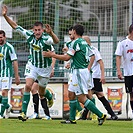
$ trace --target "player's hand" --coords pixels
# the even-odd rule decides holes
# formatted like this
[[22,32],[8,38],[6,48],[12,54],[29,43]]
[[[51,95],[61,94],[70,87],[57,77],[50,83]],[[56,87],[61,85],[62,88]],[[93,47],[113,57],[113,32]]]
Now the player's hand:
[[16,78],[15,76],[15,81],[16,85],[19,85],[20,83],[20,77],[18,75]]
[[120,80],[124,79],[123,78],[122,73],[121,71],[117,71],[117,75]]
[[45,29],[43,30],[49,34],[51,34],[53,32],[51,26],[49,24],[45,24]]
[[43,51],[42,54],[44,57],[52,57],[54,54],[54,52],[53,52],[48,49],[48,53],[47,51]]
[[68,47],[65,47],[61,50],[65,53],[68,51]]
[[6,5],[5,4],[2,8],[2,15],[5,16],[6,15],[8,10]]
[[65,68],[69,69],[70,67],[70,63],[67,63],[65,66]]
[[105,84],[105,77],[103,76],[101,76],[100,82],[103,84]]
[[50,76],[50,78],[54,76],[54,69],[52,69]]

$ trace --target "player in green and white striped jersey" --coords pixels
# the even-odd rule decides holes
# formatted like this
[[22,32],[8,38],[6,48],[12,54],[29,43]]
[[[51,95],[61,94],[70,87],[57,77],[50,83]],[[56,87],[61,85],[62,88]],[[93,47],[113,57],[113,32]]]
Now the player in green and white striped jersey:
[[[2,90],[2,100],[0,106],[0,119],[4,118],[3,117],[3,115],[5,111],[6,108],[8,112],[9,111],[11,110],[11,106],[8,103],[8,92],[11,88],[12,82],[13,70],[12,70],[13,68],[14,66],[15,80],[15,82],[18,86],[20,83],[20,79],[18,73],[18,65],[17,58],[14,48],[10,43],[6,42],[6,38],[5,33],[3,30],[0,30],[0,90]],[[13,66],[12,68],[12,63],[13,65]]]
[[[82,36],[84,32],[84,28],[82,25],[78,24],[74,26],[72,31],[72,35],[74,38],[74,40],[71,44],[66,55],[60,55],[56,54],[51,51],[44,51],[43,53],[44,57],[52,57],[61,60],[66,61],[72,59],[73,61],[72,66],[73,70],[72,75],[72,81],[69,86],[70,91],[71,90],[73,89],[75,93],[75,98],[77,95],[79,102],[80,102],[89,110],[96,114],[99,118],[98,119],[98,125],[102,125],[106,118],[106,114],[105,116],[102,112],[101,113],[92,101],[87,98],[88,90],[92,89],[93,86],[91,72],[90,72],[95,58],[94,55],[93,50],[92,52],[90,45],[89,47],[87,43],[82,37]],[[70,108],[73,114],[73,116],[75,116],[76,112],[76,107],[75,100],[72,100],[70,104]],[[75,117],[74,117],[62,122],[60,123],[71,124],[76,124]],[[90,57],[90,62],[89,60]]]
[[44,34],[43,24],[40,22],[35,22],[35,23],[33,27],[33,32],[31,32],[19,26],[12,20],[7,16],[7,10],[8,10],[6,6],[3,6],[2,9],[2,14],[11,27],[21,34],[26,37],[28,45],[29,45],[30,53],[31,57],[31,61],[29,69],[27,69],[27,73],[30,73],[26,75],[26,83],[25,88],[23,101],[22,108],[22,112],[19,117],[18,115],[19,120],[26,121],[27,117],[26,118],[27,108],[29,103],[30,97],[30,92],[33,84],[35,80],[38,80],[39,88],[39,94],[41,99],[44,99],[45,90],[46,86],[48,83],[52,69],[51,65],[52,61],[52,59],[43,57],[42,52],[43,51],[47,51],[47,49],[51,50],[51,45],[55,43],[58,43],[59,41],[58,37],[55,35],[50,26],[51,25],[46,24],[45,27],[46,34],[45,32]]

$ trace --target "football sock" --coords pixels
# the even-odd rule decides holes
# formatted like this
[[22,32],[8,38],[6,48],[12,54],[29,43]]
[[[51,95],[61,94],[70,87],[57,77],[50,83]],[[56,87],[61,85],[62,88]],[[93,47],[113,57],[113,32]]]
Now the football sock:
[[47,105],[47,100],[48,99],[45,98],[41,99],[41,104],[44,111],[46,115],[50,117],[49,109]]
[[9,107],[8,101],[8,97],[2,97],[2,103],[0,115],[3,116],[4,112],[7,107]]
[[27,112],[27,108],[30,100],[30,92],[24,92],[22,104],[22,112],[24,112],[25,116]]
[[84,104],[85,107],[89,110],[95,114],[100,118],[104,117],[103,116],[103,113],[99,111],[97,107],[95,105],[91,100],[87,99]]
[[70,100],[69,103],[70,111],[69,109],[70,113],[70,117],[69,115],[70,120],[75,120],[76,111],[77,107],[77,99],[73,100]]
[[39,110],[38,112],[39,104],[39,98],[38,93],[34,94],[33,95],[33,99],[34,109],[34,113],[35,111],[38,115]]
[[89,110],[85,107],[84,106],[84,111],[82,115],[82,119],[85,120],[87,119],[87,117]]
[[77,110],[80,111],[82,110],[82,108],[78,100],[77,101]]
[[95,102],[95,98],[93,97],[94,98],[90,99],[95,105],[96,103]]
[[111,116],[114,116],[115,115],[109,103],[104,96],[99,98],[98,98],[102,103],[107,111]]
[[49,100],[53,99],[52,98],[52,95],[47,88],[46,90],[45,88],[45,93],[44,97],[45,97]]

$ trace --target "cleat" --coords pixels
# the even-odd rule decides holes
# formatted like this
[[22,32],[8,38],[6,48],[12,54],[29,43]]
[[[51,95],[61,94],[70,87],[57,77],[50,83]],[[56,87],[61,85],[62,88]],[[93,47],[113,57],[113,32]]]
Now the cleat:
[[53,104],[53,98],[50,100],[48,100],[48,108],[51,108]]
[[98,125],[102,125],[106,119],[107,115],[104,115],[102,118],[98,118]]
[[118,120],[118,117],[115,115],[110,117],[112,118],[110,119],[114,120]]
[[18,117],[19,120],[26,121],[27,119],[26,115],[22,112]]
[[97,115],[96,114],[92,114],[92,120],[95,121],[97,120]]
[[7,110],[6,108],[5,117],[7,119],[8,119],[11,111],[12,110],[12,106],[11,104]]
[[62,124],[76,124],[76,120],[67,120],[65,121],[61,121]]
[[49,116],[45,116],[45,117],[41,119],[43,120],[51,120],[53,119]]
[[84,111],[84,109],[82,109],[82,110],[76,113],[75,119],[78,120],[81,118]]
[[32,113],[32,115],[27,118],[29,119],[39,119],[39,116],[35,111],[33,115]]

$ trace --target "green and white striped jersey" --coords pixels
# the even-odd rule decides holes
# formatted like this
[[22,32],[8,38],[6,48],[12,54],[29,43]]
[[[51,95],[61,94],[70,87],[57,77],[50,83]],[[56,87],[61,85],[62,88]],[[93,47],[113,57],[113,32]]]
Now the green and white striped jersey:
[[32,65],[34,65],[36,67],[41,68],[45,68],[49,66],[51,66],[52,60],[52,59],[47,57],[43,57],[42,53],[43,51],[47,51],[47,49],[51,50],[51,45],[53,44],[53,40],[52,37],[45,33],[43,33],[42,37],[40,39],[36,40],[36,39],[33,32],[29,31],[25,29],[20,26],[19,25],[16,29],[16,31],[20,33],[24,36],[26,37],[28,45],[29,45],[31,61]]
[[12,77],[13,76],[13,72],[12,61],[17,60],[17,58],[14,48],[10,43],[6,42],[4,45],[0,46],[0,76],[3,77]]
[[71,65],[73,66],[70,66],[74,69],[83,69],[88,67],[89,61],[89,57],[93,55],[94,55],[94,54],[91,48],[84,39],[80,38],[77,39],[71,42],[71,44],[67,53],[68,54],[73,57],[71,58],[73,61]]

